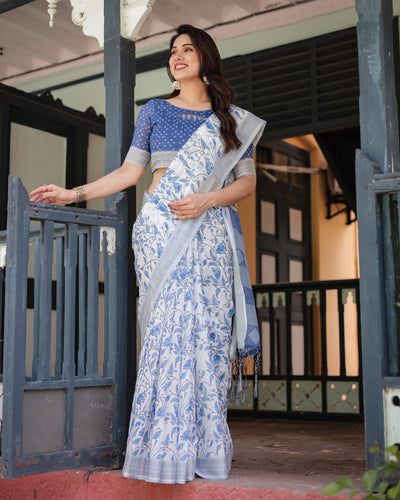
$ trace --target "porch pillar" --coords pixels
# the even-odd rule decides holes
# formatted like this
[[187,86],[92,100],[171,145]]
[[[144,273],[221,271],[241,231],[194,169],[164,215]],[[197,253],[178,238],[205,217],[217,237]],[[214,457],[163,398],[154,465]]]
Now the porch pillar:
[[[121,37],[121,15],[120,11],[121,1],[104,1],[104,79],[106,99],[106,133],[105,174],[119,168],[129,148],[134,126],[134,97],[135,75],[135,45],[133,41]],[[127,252],[128,257],[124,265],[127,281],[128,305],[127,316],[114,319],[127,328],[127,343],[118,351],[124,359],[117,359],[116,362],[127,366],[127,385],[125,389],[127,396],[127,404],[121,416],[122,420],[128,418],[136,374],[136,283],[133,264],[133,254],[131,246],[131,229],[136,216],[136,192],[134,187],[126,189],[127,197],[127,212],[125,216],[128,247]],[[106,209],[110,209],[115,197],[111,196],[106,199]],[[126,436],[120,436],[124,441]]]
[[361,151],[357,151],[356,158],[357,193],[357,210],[359,233],[362,352],[367,463],[369,467],[377,465],[378,457],[369,452],[370,447],[379,445],[380,449],[400,441],[400,409],[394,405],[396,394],[400,394],[398,325],[399,321],[399,247],[398,208],[400,184],[399,139],[393,53],[393,9],[391,0],[356,0],[356,8],[359,19],[357,29],[359,54]]

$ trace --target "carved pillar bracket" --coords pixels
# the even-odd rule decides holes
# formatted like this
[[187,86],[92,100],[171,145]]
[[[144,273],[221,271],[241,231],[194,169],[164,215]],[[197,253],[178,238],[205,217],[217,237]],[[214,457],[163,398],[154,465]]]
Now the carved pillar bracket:
[[[72,11],[71,15],[73,23],[81,27],[85,35],[96,38],[100,46],[104,47],[104,5],[102,1],[96,0],[70,0]],[[121,36],[130,40],[134,40],[138,33],[143,23],[149,15],[156,0],[121,0]],[[50,5],[58,2],[48,0],[49,4],[49,12],[50,16],[54,15],[56,9],[53,7],[54,14],[50,14]]]
[[74,24],[81,27],[85,35],[96,38],[100,46],[103,47],[104,43],[104,9],[103,2],[98,0],[70,0],[72,8],[71,18]]
[[121,36],[130,40],[135,40],[142,25],[149,15],[156,0],[121,0]]

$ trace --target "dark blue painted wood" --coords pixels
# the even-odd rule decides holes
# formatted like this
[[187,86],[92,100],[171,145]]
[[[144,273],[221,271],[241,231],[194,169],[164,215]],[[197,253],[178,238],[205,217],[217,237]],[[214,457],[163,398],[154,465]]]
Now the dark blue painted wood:
[[3,477],[12,477],[16,475],[16,461],[22,454],[22,414],[21,407],[22,389],[25,379],[25,354],[27,269],[29,254],[29,220],[20,208],[28,203],[28,195],[20,182],[14,178],[10,178],[7,224],[7,258],[5,310],[5,324],[3,390],[2,466],[1,471]]
[[384,275],[382,251],[381,246],[382,239],[381,212],[375,195],[368,186],[377,168],[362,152],[358,151],[356,157],[357,195],[358,213],[360,268],[360,300],[361,322],[362,356],[364,395],[365,429],[368,466],[378,465],[376,454],[372,455],[367,451],[373,446],[378,445],[384,449],[384,424],[383,391],[382,381],[386,370],[387,353],[385,343],[385,294],[382,276]]
[[398,375],[397,323],[395,262],[393,258],[392,217],[389,196],[382,191],[383,196],[378,199],[373,185],[375,178],[379,179],[381,174],[387,174],[389,178],[399,170],[399,140],[393,57],[393,3],[385,0],[356,0],[356,7],[359,20],[357,30],[359,51],[361,152],[357,151],[356,160],[357,194],[357,209],[359,230],[361,317],[367,460],[368,466],[374,466],[377,458],[368,451],[370,447],[379,445],[382,449],[385,445],[384,434],[383,380],[384,375]]
[[107,241],[105,233],[101,233],[99,238],[102,238],[103,244],[104,277],[104,342],[105,350],[104,348],[103,369],[103,375],[108,377],[109,350],[105,347],[109,345],[110,339],[110,327],[112,327],[112,323],[110,321],[110,311],[109,304],[110,300],[109,298],[111,293],[110,290],[110,275],[109,256],[107,250]]
[[78,319],[78,363],[77,372],[78,376],[83,376],[85,372],[86,342],[87,308],[87,234],[80,234],[78,237],[78,256],[79,254],[78,262],[78,295],[77,299]]
[[72,211],[70,207],[51,205],[39,203],[29,203],[26,208],[26,215],[35,220],[49,220],[56,221],[59,223],[74,223],[82,225],[99,226],[104,226],[117,227],[118,222],[113,214],[108,211],[102,212],[92,210],[77,208]]
[[[34,239],[35,256],[34,281],[34,302],[35,306],[34,313],[33,338],[32,372],[32,378],[37,381],[38,375],[39,342],[40,318],[40,249],[40,233],[39,231],[38,237]],[[40,231],[40,225],[38,230]]]
[[6,165],[9,165],[10,151],[10,107],[9,103],[5,102],[0,98],[0,165],[4,166],[0,170],[0,224],[0,229],[5,229],[6,227],[7,216],[5,208],[6,206],[5,200],[7,200],[7,187],[8,183],[7,179],[9,172],[9,168],[5,168]]
[[[131,394],[134,390],[133,386],[127,389],[127,365],[130,364],[130,369],[136,368],[136,294],[132,295],[136,289],[134,273],[128,275],[126,264],[130,260],[131,252],[130,233],[127,229],[125,216],[129,211],[129,205],[131,201],[128,196],[120,195],[112,208],[120,222],[116,228],[116,245],[114,257],[116,274],[115,305],[115,310],[110,311],[110,318],[114,328],[114,340],[110,350],[114,356],[113,368],[116,381],[116,406],[118,410],[115,415],[114,437],[117,445],[119,463],[122,467],[123,459],[123,452],[126,446],[126,437],[129,418],[130,401],[127,403],[127,393]],[[134,348],[132,353],[126,348],[130,345],[127,338],[130,338]],[[129,290],[128,280],[134,283]],[[132,311],[132,301],[135,305],[135,309]],[[132,324],[135,325],[132,332]]]
[[[106,94],[106,133],[105,174],[120,166],[125,157],[130,145],[134,126],[134,94],[136,65],[135,58],[135,43],[120,37],[120,2],[104,2],[105,23],[104,30],[104,78]],[[137,295],[133,253],[130,245],[128,245],[125,256],[127,261],[119,263],[125,268],[124,280],[129,275],[129,280],[127,284],[127,310],[124,314],[124,321],[127,313],[127,327],[128,335],[125,354],[126,355],[128,387],[126,393],[127,403],[124,407],[130,407],[133,396],[136,374],[136,301]],[[131,228],[136,216],[136,189],[133,187],[126,190],[127,197],[126,212],[124,216],[126,234],[123,241],[130,241]],[[114,196],[106,200],[106,208],[112,206]],[[129,418],[129,410],[125,417],[128,424]]]
[[108,281],[107,292],[105,289],[105,307],[108,312],[107,337],[106,335],[105,340],[107,355],[107,359],[104,360],[104,374],[109,375],[115,372],[115,363],[121,362],[116,357],[116,346],[114,341],[113,341],[119,321],[123,319],[126,314],[125,310],[121,319],[117,314],[118,312],[117,295],[118,285],[116,269],[117,262],[116,261],[116,255],[115,253],[111,255],[107,255]]
[[[130,145],[134,126],[134,98],[135,76],[135,43],[120,36],[120,2],[105,2],[104,9],[105,16],[104,37],[104,59],[105,73],[104,80],[106,95],[106,140],[105,163],[105,173],[108,173],[120,167]],[[106,198],[106,208],[110,207],[115,200],[116,196]]]
[[[6,356],[8,361],[4,374],[4,397],[7,404],[4,415],[2,459],[2,474],[6,477],[17,477],[32,473],[88,465],[121,465],[125,442],[126,422],[126,336],[127,287],[126,264],[128,243],[124,215],[127,209],[125,197],[121,194],[112,212],[85,211],[82,218],[82,210],[76,208],[54,207],[50,210],[38,204],[29,203],[27,194],[18,178],[10,177],[10,198],[8,231],[7,288]],[[23,454],[22,416],[24,411],[24,392],[28,391],[48,391],[50,400],[55,390],[65,390],[65,416],[63,420],[65,452]],[[75,391],[92,387],[112,389],[113,399],[111,443],[95,446],[89,450],[74,449]],[[98,372],[98,309],[99,235],[101,222],[116,230],[116,250],[104,260],[109,269],[105,273],[109,282],[105,284],[110,293],[107,315],[110,319],[108,340],[106,344],[107,372],[101,377]],[[35,275],[41,286],[34,307],[39,309],[38,350],[35,356],[38,375],[29,378],[25,375],[26,310],[27,268],[30,237],[37,242],[36,260],[40,272]],[[50,356],[51,334],[51,301],[53,246],[54,239],[58,240],[56,246],[57,303],[56,354],[54,374]],[[76,333],[80,331],[76,323],[76,311],[81,309],[80,302],[90,305],[83,327],[85,342],[76,343]],[[31,216],[40,221],[41,229],[29,229]],[[60,225],[59,221],[73,221]],[[79,412],[85,412],[84,406]]]
[[362,150],[369,157],[371,161],[377,164],[381,173],[399,171],[399,143],[393,57],[393,11],[392,2],[384,0],[356,0],[356,7],[359,21],[357,27],[359,55],[360,91],[360,122],[361,144]]
[[56,349],[55,372],[55,378],[61,378],[62,374],[62,366],[64,350],[64,323],[65,319],[64,312],[65,311],[64,304],[65,282],[64,257],[64,237],[58,236],[56,243],[56,277],[57,281],[56,296]]
[[64,332],[64,357],[62,370],[63,378],[68,379],[75,376],[75,359],[74,355],[75,343],[75,330],[76,278],[77,256],[77,224],[68,224],[65,241],[65,294],[64,301],[65,305]]
[[51,303],[52,281],[53,245],[53,231],[54,223],[51,221],[44,221],[42,224],[42,232],[40,242],[40,286],[39,329],[39,336],[38,379],[43,380],[48,380],[51,376]]
[[67,449],[73,449],[73,400],[74,396],[73,385],[73,380],[75,376],[75,339],[76,317],[75,313],[76,297],[76,279],[77,257],[77,225],[70,222],[67,226],[67,230],[65,242],[65,308],[64,329],[64,358],[62,372],[63,378],[69,381],[69,385],[68,390],[66,395],[67,399],[66,416],[66,429],[65,440]]
[[98,376],[98,288],[99,258],[100,232],[98,227],[92,227],[89,234],[88,247],[88,275],[87,282],[88,286],[87,307],[87,357],[86,376],[91,377]]
[[[359,22],[358,27],[360,83],[360,93],[361,149],[378,167],[381,173],[391,173],[399,171],[399,143],[393,55],[393,13],[392,2],[383,1],[359,0],[358,5]],[[390,205],[389,197],[385,194],[382,199],[382,239],[384,263],[384,282],[386,299],[385,303],[388,352],[388,370],[391,375],[396,375],[398,370],[397,320],[396,315],[395,263],[393,259],[393,252]]]
[[[363,372],[362,351],[362,347],[361,324],[361,319],[360,296],[360,292],[358,287],[355,291],[356,295],[356,299],[357,319],[358,317],[357,326],[357,340],[359,348],[358,362],[359,364],[358,371],[360,380],[363,381]],[[364,400],[362,396],[360,399],[360,412],[364,415]]]

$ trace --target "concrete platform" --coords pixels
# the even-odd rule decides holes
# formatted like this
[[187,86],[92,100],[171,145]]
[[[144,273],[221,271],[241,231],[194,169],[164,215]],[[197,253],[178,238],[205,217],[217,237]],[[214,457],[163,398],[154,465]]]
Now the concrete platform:
[[[250,500],[295,500],[299,499],[320,500],[323,487],[332,480],[349,475],[357,485],[365,471],[365,457],[363,425],[359,423],[344,423],[267,420],[231,419],[230,425],[234,443],[234,456],[230,478],[225,481],[211,481],[198,478],[185,485],[160,485],[123,478],[120,471],[93,470],[62,471],[21,478],[16,480],[0,479],[0,500],[67,500],[200,500],[214,498],[221,500],[245,499]],[[347,497],[337,496],[342,499]]]

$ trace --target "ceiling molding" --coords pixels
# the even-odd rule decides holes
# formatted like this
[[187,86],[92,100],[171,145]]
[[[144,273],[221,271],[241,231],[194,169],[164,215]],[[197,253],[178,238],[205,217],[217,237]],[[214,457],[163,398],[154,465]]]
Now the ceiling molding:
[[[190,23],[209,32],[216,41],[228,40],[244,35],[289,25],[354,7],[355,0],[220,0],[216,3],[212,0],[124,0],[124,5],[131,9],[132,19],[139,9],[152,9],[150,14],[147,10],[135,26],[131,23],[127,27],[125,35],[128,39],[136,36],[136,52],[139,57],[165,50],[172,35],[179,24]],[[84,35],[81,28],[74,25],[71,19],[71,3],[66,1],[57,3],[57,13],[54,19],[54,27],[50,29],[46,0],[39,0],[27,2],[23,0],[0,0],[0,6],[13,5],[14,9],[3,13],[0,17],[1,46],[0,57],[0,81],[8,84],[12,84],[35,77],[79,65],[87,58],[101,59],[101,50],[96,39]],[[137,27],[142,22],[138,35],[136,35]],[[395,0],[395,6],[400,0]]]

